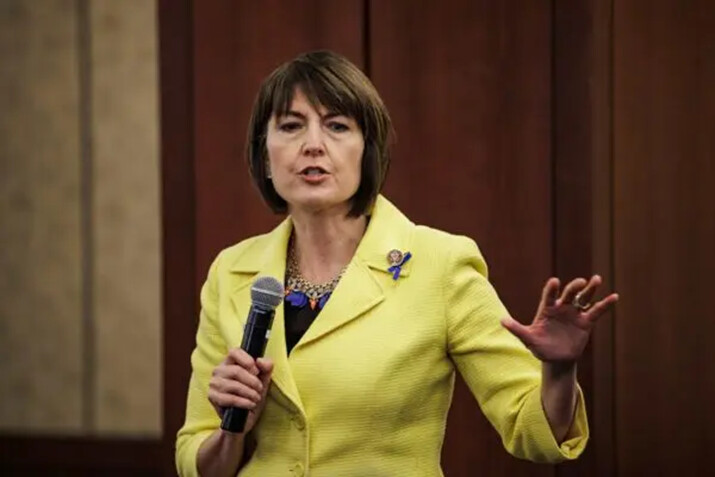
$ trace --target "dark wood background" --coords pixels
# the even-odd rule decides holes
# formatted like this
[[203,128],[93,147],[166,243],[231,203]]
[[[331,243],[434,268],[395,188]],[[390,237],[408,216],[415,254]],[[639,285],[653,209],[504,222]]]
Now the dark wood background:
[[194,343],[199,290],[211,260],[220,249],[250,235],[266,231],[279,220],[266,210],[248,179],[243,153],[246,124],[258,83],[277,65],[305,50],[327,48],[342,53],[364,69],[373,80],[391,112],[398,135],[385,194],[415,221],[476,238],[489,263],[492,279],[511,312],[524,322],[531,318],[544,280],[554,274],[565,279],[598,271],[623,296],[617,312],[601,322],[580,366],[580,380],[586,392],[593,440],[580,461],[558,466],[533,465],[508,456],[464,385],[457,385],[442,460],[446,476],[499,475],[530,476],[711,475],[709,452],[715,444],[715,418],[708,401],[715,392],[715,316],[711,304],[715,251],[715,4],[707,0],[469,1],[356,0],[242,1],[160,0],[164,253],[164,439],[159,442],[107,441],[0,437],[4,468],[22,473],[30,469],[63,470],[74,474],[117,471],[172,475],[174,434],[183,421],[190,352]]

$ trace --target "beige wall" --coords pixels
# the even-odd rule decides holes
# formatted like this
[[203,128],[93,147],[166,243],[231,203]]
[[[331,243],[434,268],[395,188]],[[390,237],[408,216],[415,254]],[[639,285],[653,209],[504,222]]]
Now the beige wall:
[[95,227],[94,241],[95,267],[94,274],[97,362],[96,424],[99,431],[137,432],[161,429],[160,398],[160,346],[159,229],[159,177],[156,18],[154,2],[143,0],[93,0],[90,17],[92,37],[92,117],[94,173],[92,221]]
[[0,431],[159,435],[161,427],[160,240],[156,17],[154,2],[143,0],[2,0],[0,8],[0,282]]
[[0,426],[5,429],[18,429],[78,432],[81,428],[82,367],[81,330],[82,323],[80,177],[79,93],[76,8],[67,0],[30,2],[17,0],[0,2],[0,376]]

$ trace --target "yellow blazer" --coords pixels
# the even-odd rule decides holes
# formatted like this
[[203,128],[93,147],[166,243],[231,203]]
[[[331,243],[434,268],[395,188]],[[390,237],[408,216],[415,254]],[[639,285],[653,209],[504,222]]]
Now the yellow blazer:
[[[324,309],[288,357],[286,351],[283,305],[278,307],[266,354],[276,363],[265,409],[254,431],[258,448],[241,472],[240,476],[269,476],[308,475],[316,477],[355,476],[441,476],[440,457],[448,408],[452,397],[456,368],[467,382],[483,412],[501,436],[505,448],[515,456],[536,461],[555,462],[578,457],[586,445],[589,433],[581,391],[569,439],[559,446],[552,435],[540,399],[541,363],[499,323],[507,312],[487,278],[487,268],[474,241],[412,223],[394,206],[380,195],[372,211],[370,223],[346,271]],[[289,217],[270,233],[251,238],[221,252],[212,265],[201,293],[202,309],[194,354],[185,423],[177,436],[176,461],[180,475],[196,476],[196,454],[203,440],[219,427],[220,421],[206,396],[212,369],[223,360],[229,348],[240,346],[245,318],[250,305],[250,285],[259,274],[284,278],[287,244],[293,227]],[[397,280],[393,279],[386,256],[392,248],[413,253]]]

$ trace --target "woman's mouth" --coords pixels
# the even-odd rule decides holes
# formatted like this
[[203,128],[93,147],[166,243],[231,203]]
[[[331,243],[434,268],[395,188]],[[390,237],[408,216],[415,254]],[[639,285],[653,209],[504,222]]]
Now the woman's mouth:
[[320,182],[325,179],[328,175],[327,171],[320,167],[316,166],[312,166],[304,168],[300,171],[299,175],[307,182],[311,183],[315,183]]

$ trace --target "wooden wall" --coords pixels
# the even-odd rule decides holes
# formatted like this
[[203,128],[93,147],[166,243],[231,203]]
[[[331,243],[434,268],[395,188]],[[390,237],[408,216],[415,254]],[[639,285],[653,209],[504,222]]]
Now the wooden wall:
[[712,475],[711,453],[715,442],[715,414],[708,402],[715,393],[715,348],[710,340],[715,336],[715,312],[712,306],[715,260],[715,9],[712,2],[702,0],[682,2],[660,0],[651,2],[645,10],[638,1],[614,1],[613,110],[613,225],[614,281],[624,296],[615,323],[614,345],[615,429],[618,470],[624,475],[635,475],[643,469],[657,468],[662,475]]
[[[580,379],[587,393],[593,439],[580,461],[559,466],[536,466],[508,457],[463,385],[457,387],[442,460],[448,476],[490,475],[601,476],[669,473],[704,474],[705,450],[712,446],[715,421],[702,400],[713,389],[712,353],[705,340],[713,334],[712,313],[707,308],[707,286],[713,267],[713,128],[714,8],[706,2],[653,1],[648,9],[634,1],[469,2],[352,1],[339,3],[307,1],[300,10],[276,1],[258,7],[250,2],[191,2],[188,81],[182,99],[191,110],[188,137],[170,136],[191,146],[183,153],[190,188],[167,188],[167,197],[191,192],[186,226],[194,242],[184,246],[196,291],[214,254],[223,246],[268,228],[277,220],[264,209],[249,183],[241,154],[248,111],[259,81],[277,64],[306,49],[329,48],[344,54],[369,73],[390,109],[399,135],[385,193],[416,221],[475,237],[491,265],[491,276],[509,308],[522,320],[530,319],[543,280],[552,273],[565,278],[598,272],[624,296],[618,312],[601,323],[580,366]],[[177,364],[189,359],[196,295],[182,295],[183,306],[168,292],[177,314],[166,314],[178,339],[167,341],[167,352]],[[173,431],[181,423],[180,402],[166,415],[166,430]],[[185,377],[166,381],[171,396],[184,393]],[[172,13],[166,7],[163,20],[171,26]],[[166,166],[171,170],[174,156],[165,153]]]
[[558,476],[709,475],[708,451],[715,445],[715,418],[707,401],[715,389],[714,354],[708,339],[715,335],[715,315],[709,306],[715,261],[715,150],[715,6],[707,0],[628,0],[453,2],[372,1],[368,0],[283,2],[160,0],[164,234],[164,353],[165,359],[163,460],[145,469],[171,474],[174,433],[182,423],[198,305],[197,294],[211,259],[222,247],[269,228],[275,222],[249,184],[242,154],[247,116],[259,81],[274,67],[305,49],[330,48],[344,54],[370,74],[392,113],[399,136],[385,193],[416,221],[475,237],[490,263],[491,276],[508,307],[522,321],[530,320],[543,280],[553,273],[566,278],[598,271],[623,296],[617,312],[600,324],[580,368],[580,380],[586,390],[593,441],[579,462],[556,466],[538,466],[509,458],[464,386],[457,386],[442,461],[447,476],[526,475]]

